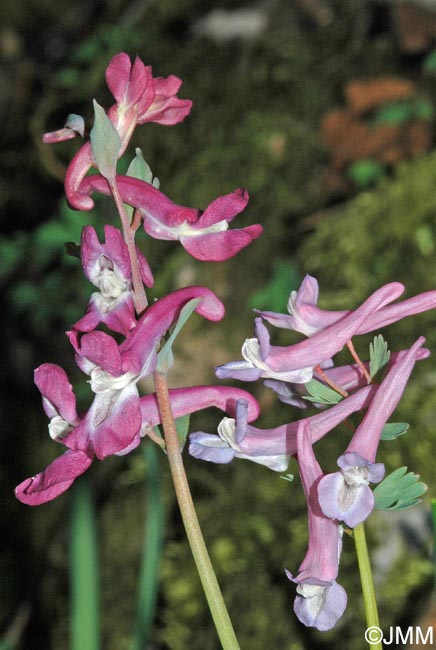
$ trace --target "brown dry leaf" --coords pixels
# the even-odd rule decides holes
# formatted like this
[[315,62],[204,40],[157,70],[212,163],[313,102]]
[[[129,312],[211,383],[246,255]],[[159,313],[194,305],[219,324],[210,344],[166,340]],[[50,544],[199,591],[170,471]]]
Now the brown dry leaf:
[[365,81],[350,81],[345,88],[346,101],[350,111],[355,115],[361,115],[380,106],[388,103],[405,99],[415,95],[416,91],[416,86],[413,82],[392,76],[387,76]]

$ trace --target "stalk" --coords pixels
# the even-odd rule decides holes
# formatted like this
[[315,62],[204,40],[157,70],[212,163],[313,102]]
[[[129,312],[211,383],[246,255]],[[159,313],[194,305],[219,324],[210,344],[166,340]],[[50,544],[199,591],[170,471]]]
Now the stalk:
[[[379,620],[376,600],[373,580],[364,526],[363,521],[353,529],[353,533],[362,587],[362,591],[366,617],[367,629],[374,627],[379,629]],[[382,641],[375,643],[369,643],[370,650],[383,650]]]
[[108,180],[113,197],[120,217],[124,240],[127,246],[131,265],[132,274],[133,296],[135,308],[138,315],[142,313],[148,305],[148,303],[141,276],[135,243],[135,227],[132,228],[123,202],[119,192],[116,180]]
[[156,392],[164,434],[168,459],[177,499],[188,539],[196,565],[223,650],[239,650],[239,645],[214,571],[206,547],[193,502],[184,467],[171,406],[166,375],[156,372],[154,377]]

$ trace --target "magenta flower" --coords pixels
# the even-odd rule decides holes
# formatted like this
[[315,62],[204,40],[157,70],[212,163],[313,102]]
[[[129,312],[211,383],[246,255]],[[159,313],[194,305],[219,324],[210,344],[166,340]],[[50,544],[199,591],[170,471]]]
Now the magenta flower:
[[[235,230],[229,230],[229,222],[247,206],[248,195],[243,188],[217,198],[203,211],[178,205],[174,203],[161,192],[150,184],[132,177],[117,176],[117,184],[122,200],[138,209],[142,216],[145,230],[151,237],[162,240],[178,240],[189,254],[202,261],[222,261],[233,256],[249,244],[261,234],[263,228],[258,224]],[[108,195],[112,194],[107,180],[99,175],[91,175],[82,181],[79,190],[84,196],[96,191]]]
[[305,384],[312,378],[314,369],[318,364],[322,367],[331,366],[331,359],[355,334],[370,330],[365,323],[372,318],[375,311],[379,310],[403,292],[403,286],[398,283],[391,283],[383,286],[375,292],[357,309],[348,313],[339,320],[325,327],[302,342],[286,347],[270,345],[268,331],[259,318],[256,319],[256,330],[257,338],[245,340],[242,350],[244,360],[223,365],[216,369],[216,373],[219,378],[234,378],[252,381],[261,377],[294,383]]
[[[83,269],[86,276],[99,290],[91,295],[86,314],[72,327],[78,331],[87,332],[94,329],[101,322],[114,331],[127,336],[130,330],[136,326],[136,321],[132,295],[131,272],[130,260],[127,247],[119,230],[106,224],[104,228],[105,238],[104,244],[100,244],[95,229],[91,226],[85,226],[82,231],[81,250],[81,256]],[[153,285],[153,277],[147,261],[138,249],[137,253],[142,278],[145,284],[149,287]]]
[[[178,78],[172,75],[167,78],[153,78],[151,66],[145,66],[137,56],[132,66],[129,56],[123,52],[113,57],[106,70],[106,78],[107,84],[117,102],[108,110],[108,116],[120,137],[121,145],[118,158],[124,153],[136,126],[148,122],[154,122],[164,125],[173,125],[182,121],[190,112],[192,105],[191,100],[181,100],[176,96],[182,82]],[[91,210],[94,204],[90,197],[85,197],[78,191],[81,182],[90,168],[94,165],[91,144],[87,141],[76,154],[68,167],[65,180],[65,187],[68,200],[74,209]],[[44,135],[43,140],[48,143],[74,138],[74,129],[68,127],[55,132]]]
[[309,541],[307,553],[299,569],[299,574],[295,578],[287,571],[287,577],[297,585],[297,595],[294,602],[294,611],[300,621],[305,625],[323,631],[332,629],[344,612],[347,604],[347,596],[345,591],[336,581],[342,544],[338,522],[324,516],[320,509],[317,496],[317,485],[324,475],[312,451],[310,425],[306,422],[301,422],[297,434],[298,458],[300,475],[307,502],[309,526]]
[[399,402],[425,339],[421,336],[404,357],[392,367],[379,387],[362,421],[352,438],[344,454],[339,457],[338,462],[341,471],[327,475],[319,482],[318,489],[319,502],[325,516],[344,521],[348,526],[353,527],[365,520],[374,508],[374,495],[368,484],[380,482],[384,475],[384,464],[374,462],[383,428]]
[[225,417],[218,426],[218,436],[202,432],[197,432],[190,434],[189,453],[196,458],[220,464],[230,463],[234,458],[246,459],[266,466],[274,471],[283,472],[288,467],[290,456],[297,453],[297,431],[302,424],[307,423],[310,427],[312,444],[320,439],[352,413],[363,408],[367,408],[376,392],[376,385],[371,385],[361,389],[329,409],[310,417],[269,429],[259,429],[249,424],[247,404],[244,400],[239,400],[236,407],[236,417]]
[[[286,315],[265,311],[259,311],[262,317],[275,326],[294,330],[302,333],[309,337],[336,323],[351,313],[350,311],[331,311],[322,309],[317,306],[319,290],[317,280],[307,273],[298,291],[292,291],[289,298],[287,307],[290,315]],[[383,328],[408,316],[427,311],[436,307],[436,291],[428,291],[396,304],[387,306],[382,305],[369,314],[354,334],[358,335],[363,334]],[[390,302],[403,293],[405,287],[399,283],[395,283],[398,289],[398,294],[393,294]]]
[[[76,412],[75,398],[65,372],[60,367],[50,364],[45,364],[35,371],[35,381],[43,396],[43,407],[50,419],[49,431],[52,438],[68,447],[70,441],[68,437],[75,427],[80,426],[87,418],[87,414],[79,417]],[[26,505],[39,505],[52,500],[67,490],[78,476],[85,472],[93,461],[94,455],[88,446],[85,450],[70,449],[50,463],[44,471],[22,482],[15,490],[16,497]],[[244,390],[226,387],[200,386],[183,389],[176,389],[169,391],[173,413],[176,418],[212,406],[230,414],[234,413],[236,400],[244,398],[249,404],[249,419],[256,419],[259,409],[256,400]],[[160,423],[160,416],[155,393],[139,399],[140,415],[140,436],[146,435],[151,428]],[[131,445],[116,454],[123,455],[135,447]]]
[[[130,335],[120,345],[109,335],[99,330],[81,335],[76,330],[69,333],[70,339],[76,351],[76,360],[80,368],[90,376],[90,384],[95,397],[87,413],[79,417],[76,411],[74,394],[63,369],[52,364],[44,364],[35,372],[35,381],[43,396],[43,402],[47,415],[51,418],[49,429],[52,438],[61,442],[71,451],[55,461],[55,477],[62,476],[62,481],[56,480],[52,498],[69,487],[76,476],[86,470],[94,456],[101,460],[110,455],[127,453],[139,445],[143,419],[137,387],[137,383],[155,370],[157,356],[157,348],[163,335],[177,319],[183,306],[193,298],[202,299],[195,309],[199,314],[212,321],[222,318],[224,311],[223,305],[210,290],[200,287],[189,287],[175,292],[161,299],[148,308]],[[20,485],[17,493],[30,498],[33,493],[34,480]],[[39,475],[38,481],[45,485],[46,476]],[[35,489],[40,485],[37,481]]]

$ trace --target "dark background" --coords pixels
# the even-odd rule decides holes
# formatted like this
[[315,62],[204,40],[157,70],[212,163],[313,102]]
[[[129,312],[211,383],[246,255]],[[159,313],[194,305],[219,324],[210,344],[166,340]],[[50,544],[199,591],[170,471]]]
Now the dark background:
[[[434,150],[434,112],[436,97],[436,14],[428,2],[374,2],[358,0],[273,0],[256,3],[193,1],[19,1],[4,4],[0,32],[0,176],[1,390],[1,448],[0,623],[6,648],[61,650],[68,648],[69,620],[68,554],[70,494],[33,510],[13,498],[13,486],[42,468],[60,452],[49,438],[38,392],[33,383],[33,369],[45,360],[64,366],[86,402],[86,386],[75,364],[64,333],[83,312],[90,290],[76,260],[65,254],[64,241],[79,241],[82,224],[102,225],[114,216],[109,201],[101,200],[93,214],[76,214],[64,204],[62,181],[65,168],[78,146],[75,141],[55,146],[41,145],[41,133],[61,127],[68,112],[83,114],[90,125],[93,97],[108,108],[112,101],[104,83],[104,70],[113,54],[123,50],[153,66],[154,76],[178,75],[184,80],[179,96],[194,100],[194,109],[184,123],[168,129],[152,124],[137,128],[131,147],[139,145],[165,193],[178,203],[203,208],[216,197],[243,185],[252,197],[238,224],[263,223],[264,235],[234,259],[219,265],[203,265],[189,258],[176,244],[138,239],[157,276],[156,297],[185,284],[203,283],[217,291],[227,305],[227,317],[221,325],[192,324],[179,346],[180,361],[172,375],[173,386],[213,382],[213,366],[239,357],[242,340],[252,335],[252,307],[285,312],[287,297],[307,271],[319,278],[322,307],[351,309],[383,282],[404,281],[409,295],[435,287],[436,157]],[[353,547],[346,539],[340,578],[349,595],[350,607],[335,631],[322,636],[298,625],[291,609],[295,591],[284,575],[284,567],[296,573],[307,543],[305,504],[298,481],[291,485],[266,469],[239,460],[225,467],[186,460],[204,531],[242,647],[255,650],[345,647],[358,650],[363,644],[364,621]],[[94,464],[89,472],[97,504],[102,588],[102,649],[127,649],[134,616],[137,572],[143,524],[143,458],[138,454]],[[429,615],[432,575],[429,497],[411,512],[375,514],[369,528],[384,630],[395,623],[416,624]],[[167,516],[159,600],[150,648],[178,650],[219,647],[180,524],[164,456],[162,471]],[[434,435],[436,373],[431,359],[418,367],[396,419],[411,422],[411,432],[395,443],[384,443],[380,457],[390,469],[403,465],[419,473],[434,495]],[[394,351],[408,346],[423,333],[433,351],[436,341],[433,314],[413,318],[383,332]],[[273,426],[299,417],[299,412],[280,404],[268,390],[253,386],[264,408],[259,426]],[[345,445],[342,431],[319,444],[321,462],[328,471]],[[215,430],[217,415],[195,418],[193,429]],[[276,343],[287,344],[288,333],[278,331]],[[364,357],[369,339],[358,343]],[[351,84],[363,81],[372,85],[357,88]]]

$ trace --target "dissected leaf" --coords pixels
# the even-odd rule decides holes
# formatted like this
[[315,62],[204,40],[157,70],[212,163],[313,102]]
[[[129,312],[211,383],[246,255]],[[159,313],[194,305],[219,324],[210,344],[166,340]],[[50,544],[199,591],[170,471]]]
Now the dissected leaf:
[[381,440],[393,440],[407,432],[409,428],[409,423],[387,423],[383,428],[381,436]]
[[308,396],[303,396],[303,399],[316,403],[331,405],[336,404],[344,398],[341,395],[331,388],[323,384],[315,379],[313,379],[304,385],[309,394]]
[[374,339],[372,343],[370,343],[370,362],[369,369],[371,378],[374,378],[378,371],[386,366],[389,360],[390,356],[390,351],[388,350],[388,346],[382,335],[377,335]]
[[408,468],[404,466],[399,468],[390,474],[374,489],[375,505],[376,509],[389,510],[399,510],[409,508],[420,502],[422,495],[426,492],[427,487],[424,483],[419,481],[420,476],[412,472],[406,473]]

